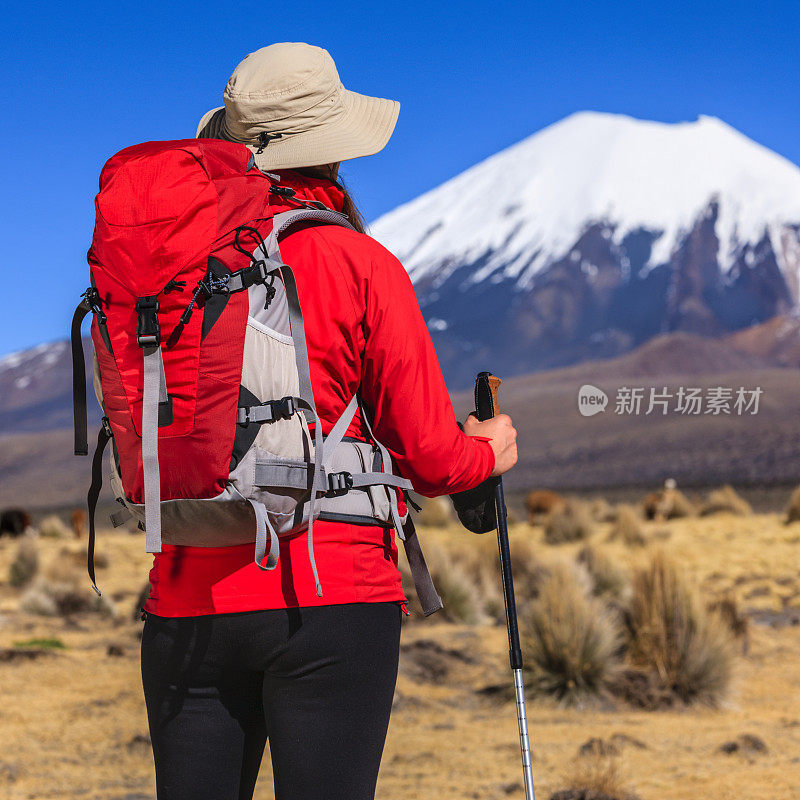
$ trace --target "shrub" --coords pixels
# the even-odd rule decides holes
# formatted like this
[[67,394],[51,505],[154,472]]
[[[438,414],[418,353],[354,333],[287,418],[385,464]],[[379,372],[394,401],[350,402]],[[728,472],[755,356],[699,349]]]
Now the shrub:
[[467,537],[460,548],[450,550],[450,557],[475,589],[480,607],[480,614],[496,624],[505,620],[496,538],[490,534],[485,536]]
[[613,522],[616,516],[616,509],[604,497],[599,497],[592,500],[590,504],[590,512],[592,519],[598,522]]
[[445,528],[449,526],[455,518],[451,501],[445,497],[438,497],[425,500],[416,522],[420,527]]
[[117,612],[113,603],[106,595],[97,596],[88,584],[88,580],[83,574],[54,564],[46,575],[40,575],[20,600],[20,609],[25,612],[45,616],[69,616],[73,614],[88,612],[100,613],[105,616],[116,617]]
[[57,616],[60,612],[53,596],[49,593],[38,586],[34,585],[24,594],[20,601],[19,606],[20,610],[26,613],[42,616]]
[[736,595],[730,590],[720,599],[710,604],[707,609],[713,614],[717,614],[722,622],[726,625],[735,639],[741,641],[742,653],[746,655],[749,650],[749,617],[741,610]]
[[683,518],[695,516],[697,511],[693,503],[679,490],[675,489],[669,491],[666,518],[671,519]]
[[786,508],[786,523],[788,524],[800,520],[800,486],[798,486],[792,493],[790,497],[789,502]]
[[543,582],[539,596],[522,617],[521,630],[527,659],[525,668],[529,674],[531,691],[550,696],[568,704],[575,704],[603,694],[618,665],[621,633],[618,619],[600,600],[590,594],[591,582],[586,572],[574,564],[558,563],[552,567]]
[[[459,564],[441,547],[426,548],[426,560],[435,586],[443,601],[444,607],[436,617],[452,622],[472,624],[481,621],[483,613],[483,603],[477,582],[471,578],[463,566]],[[412,606],[418,617],[421,613],[407,560],[403,556],[399,563],[405,595],[412,599]]]
[[[514,584],[518,602],[523,603],[537,596],[543,578],[547,571],[540,558],[536,542],[529,536],[512,536],[509,543]],[[484,537],[487,557],[484,562],[482,580],[497,587],[499,593],[501,586],[501,572],[499,550],[496,537],[490,534]],[[502,605],[502,594],[498,595]]]
[[39,566],[39,554],[35,539],[25,537],[20,540],[15,557],[9,568],[9,584],[14,587],[20,588],[30,583],[38,572]]
[[636,800],[636,796],[625,786],[625,780],[617,756],[593,751],[580,756],[571,762],[570,769],[564,776],[564,782],[571,788],[555,793],[550,800],[623,800]]
[[700,512],[704,516],[719,513],[729,513],[740,516],[746,516],[752,514],[752,509],[748,502],[737,494],[735,490],[730,485],[726,485],[709,493],[708,497]]
[[644,546],[646,542],[638,512],[633,506],[627,505],[620,505],[617,509],[615,519],[608,536],[608,540],[619,540],[628,546]]
[[593,524],[585,504],[575,500],[569,500],[563,509],[554,511],[546,518],[544,529],[544,539],[547,544],[557,544],[586,539],[592,534]]
[[451,622],[473,624],[480,621],[483,613],[483,606],[478,587],[475,582],[471,580],[462,568],[448,556],[442,556],[437,562],[432,572],[434,583],[444,603],[443,618]]
[[38,525],[38,529],[41,536],[53,538],[66,538],[70,536],[70,531],[62,520],[58,515],[53,514],[42,519]]
[[672,562],[659,552],[653,558],[648,566],[638,571],[634,578],[629,621],[630,637],[629,654],[633,664],[646,669],[658,676],[659,683],[685,703],[700,701],[715,705],[725,696],[731,678],[733,655],[729,630],[717,614],[708,611]]
[[587,544],[579,553],[577,559],[579,563],[585,567],[593,582],[593,593],[598,596],[606,596],[622,602],[630,593],[629,577],[626,570],[622,567],[604,550]]

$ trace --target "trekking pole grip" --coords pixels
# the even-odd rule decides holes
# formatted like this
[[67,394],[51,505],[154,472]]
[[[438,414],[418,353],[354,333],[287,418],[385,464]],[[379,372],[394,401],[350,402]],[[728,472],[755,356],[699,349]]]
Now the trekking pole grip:
[[488,372],[480,372],[477,377],[475,387],[475,398],[476,416],[481,422],[492,418],[501,412],[498,397],[498,391],[502,381],[501,379]]

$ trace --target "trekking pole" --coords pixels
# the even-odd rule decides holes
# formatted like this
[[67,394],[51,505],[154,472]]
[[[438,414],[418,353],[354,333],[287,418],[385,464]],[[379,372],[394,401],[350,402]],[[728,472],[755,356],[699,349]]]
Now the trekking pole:
[[[535,800],[530,747],[527,721],[526,704],[522,672],[523,662],[519,636],[507,524],[507,511],[504,496],[502,478],[498,476],[495,480],[495,505],[499,551],[509,644],[509,658],[514,680],[517,713],[526,800]],[[497,392],[502,380],[487,372],[480,372],[476,378],[475,389],[476,416],[481,421],[493,418],[499,411]]]

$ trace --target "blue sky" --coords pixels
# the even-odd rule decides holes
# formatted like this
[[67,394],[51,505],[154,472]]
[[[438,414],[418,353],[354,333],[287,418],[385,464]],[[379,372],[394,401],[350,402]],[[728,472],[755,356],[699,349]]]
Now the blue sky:
[[800,164],[800,59],[795,32],[800,29],[800,3],[681,2],[373,3],[295,3],[151,2],[130,3],[37,2],[6,5],[1,32],[3,123],[0,135],[4,191],[0,195],[0,217],[7,284],[0,300],[0,354],[65,336],[74,304],[87,283],[85,256],[93,226],[93,197],[101,164],[118,149],[138,141],[188,137],[205,109],[221,104],[221,94],[231,70],[249,52],[276,41],[306,41],[324,46],[333,54],[346,87],[402,101],[395,137],[380,155],[347,163],[343,172],[369,220],[414,197],[500,149],[573,112],[589,108],[666,121],[693,119],[702,113],[718,116],[758,141]]

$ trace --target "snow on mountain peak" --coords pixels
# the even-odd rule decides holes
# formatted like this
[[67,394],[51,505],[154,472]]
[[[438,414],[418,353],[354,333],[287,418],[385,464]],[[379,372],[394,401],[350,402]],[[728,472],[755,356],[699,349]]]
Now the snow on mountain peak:
[[27,373],[35,363],[38,369],[45,370],[60,361],[66,353],[67,345],[66,341],[56,341],[41,344],[25,350],[10,353],[0,358],[0,376],[11,371],[19,371],[23,378],[30,377]]
[[[616,243],[638,228],[660,233],[650,255],[650,267],[667,262],[680,239],[707,210],[712,200],[718,203],[716,231],[720,243],[718,261],[724,270],[733,263],[736,249],[745,243],[756,244],[766,233],[777,246],[784,224],[800,224],[800,168],[743,135],[720,119],[702,115],[694,122],[662,123],[602,112],[578,112],[499,152],[416,199],[379,218],[372,226],[372,234],[398,256],[415,282],[435,271],[437,282],[460,266],[482,260],[469,282],[511,279],[524,288],[541,269],[567,255],[589,223],[603,223]],[[798,269],[796,264],[779,263],[783,271]],[[773,246],[780,262],[782,248]]]

